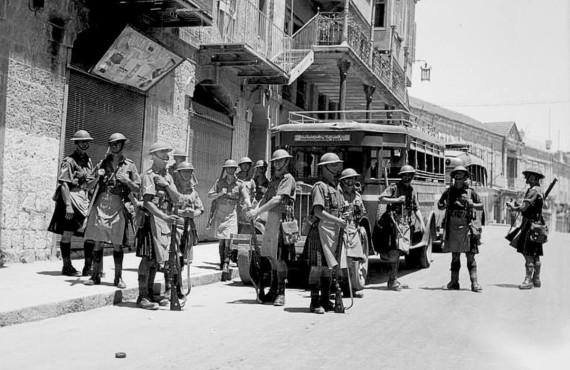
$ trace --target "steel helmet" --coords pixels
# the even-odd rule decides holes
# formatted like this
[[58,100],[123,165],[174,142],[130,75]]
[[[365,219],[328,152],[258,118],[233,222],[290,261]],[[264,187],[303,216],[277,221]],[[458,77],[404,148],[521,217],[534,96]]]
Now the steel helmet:
[[526,176],[532,174],[536,175],[540,178],[539,179],[545,178],[545,177],[541,170],[537,168],[531,168],[522,172],[523,175]]
[[227,160],[226,160],[223,166],[223,168],[237,168],[238,166],[235,160],[229,159]]
[[127,139],[123,134],[119,133],[113,133],[109,138],[109,139],[108,143],[110,144],[114,142],[121,141],[127,141]]
[[238,163],[238,167],[239,165],[248,163],[251,164],[252,162],[252,160],[248,157],[243,157],[238,161],[237,165]]
[[175,172],[186,170],[194,170],[194,166],[190,162],[186,161],[183,161],[178,164],[175,170]]
[[329,152],[322,155],[317,166],[321,166],[329,164],[339,163],[343,163],[343,161],[339,158],[337,154]]
[[338,179],[341,180],[349,178],[358,177],[359,175],[355,170],[351,168],[346,168],[348,169],[344,169],[341,173],[341,177]]
[[270,161],[272,162],[277,160],[289,158],[293,158],[292,157],[286,150],[282,149],[278,149],[273,152],[272,157]]
[[399,173],[398,172],[398,176],[409,173],[414,174],[416,173],[416,171],[413,166],[409,165],[405,165],[403,166],[402,166]]
[[255,168],[262,167],[268,167],[268,164],[263,160],[258,160],[255,165]]
[[164,150],[171,151],[172,149],[173,148],[169,145],[165,143],[160,142],[156,142],[150,146],[148,154],[151,154],[158,151],[162,151]]
[[470,174],[468,170],[463,166],[459,165],[460,166],[456,166],[451,172],[450,175],[453,179],[454,175],[460,172],[464,173],[466,177],[470,177]]
[[73,136],[70,140],[73,141],[90,141],[94,140],[86,130],[78,130]]
[[183,150],[177,149],[176,149],[173,154],[173,157],[187,157],[188,155],[187,153],[182,151]]

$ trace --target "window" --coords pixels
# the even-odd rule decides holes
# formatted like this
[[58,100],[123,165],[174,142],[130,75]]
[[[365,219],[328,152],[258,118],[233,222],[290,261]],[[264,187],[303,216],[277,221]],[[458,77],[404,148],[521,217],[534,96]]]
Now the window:
[[385,15],[386,5],[385,0],[377,0],[375,4],[374,23],[374,27],[386,27],[385,22]]

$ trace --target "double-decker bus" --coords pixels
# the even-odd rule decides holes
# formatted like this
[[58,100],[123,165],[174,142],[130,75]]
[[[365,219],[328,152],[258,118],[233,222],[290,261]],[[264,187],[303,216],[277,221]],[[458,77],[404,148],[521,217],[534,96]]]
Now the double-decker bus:
[[[410,252],[406,257],[407,266],[427,268],[431,263],[432,244],[437,235],[436,228],[441,219],[435,205],[445,188],[445,146],[434,134],[430,124],[405,111],[395,110],[377,111],[341,111],[291,112],[287,123],[272,128],[272,149],[284,148],[293,156],[290,169],[298,184],[296,206],[297,219],[303,224],[311,208],[310,189],[319,180],[317,163],[322,154],[334,151],[344,162],[344,168],[354,168],[360,175],[361,192],[367,214],[360,222],[364,255],[373,255],[377,248],[372,237],[373,228],[386,206],[378,203],[378,198],[387,185],[399,181],[398,172],[405,163],[411,165],[417,170],[413,185],[418,194],[420,206],[427,232],[413,234]],[[368,275],[368,261],[349,261],[353,285],[363,287]],[[302,239],[296,249],[299,255],[303,245]]]

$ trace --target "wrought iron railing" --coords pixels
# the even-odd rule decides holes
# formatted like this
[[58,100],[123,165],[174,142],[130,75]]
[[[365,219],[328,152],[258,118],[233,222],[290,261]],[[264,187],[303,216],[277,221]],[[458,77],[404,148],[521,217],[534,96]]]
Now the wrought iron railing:
[[[370,36],[370,26],[362,23],[358,17],[350,13],[346,16],[341,12],[339,13],[318,13],[298,31],[293,35],[292,46],[296,49],[310,49],[316,46],[329,46],[340,45],[345,41],[361,60],[403,103],[408,104],[408,99],[403,70],[397,68],[397,61],[394,57],[390,64],[391,55],[380,52],[374,48]],[[348,21],[345,40],[343,39],[344,23]]]
[[186,40],[197,45],[212,44],[244,44],[268,60],[275,61],[279,55],[279,65],[290,66],[291,62],[285,52],[291,49],[291,37],[285,34],[281,28],[274,23],[249,0],[235,2],[235,8],[230,7],[231,3],[226,6],[217,14],[218,22],[218,27],[195,27],[185,30]]

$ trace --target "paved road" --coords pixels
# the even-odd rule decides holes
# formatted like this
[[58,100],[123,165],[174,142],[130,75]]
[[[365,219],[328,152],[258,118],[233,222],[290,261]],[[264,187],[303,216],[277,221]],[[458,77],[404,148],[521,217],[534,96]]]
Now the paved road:
[[[480,277],[484,290],[481,294],[470,292],[466,267],[461,270],[462,291],[454,292],[440,290],[449,280],[449,254],[434,254],[432,268],[425,270],[405,271],[401,280],[411,287],[401,292],[385,291],[385,274],[377,260],[372,262],[373,276],[365,294],[346,314],[308,314],[309,292],[289,288],[285,308],[254,304],[254,291],[237,281],[194,288],[186,308],[183,312],[147,311],[135,308],[133,302],[0,329],[0,366],[4,369],[82,368],[89,369],[188,369],[303,369],[308,368],[347,369],[568,369],[570,365],[569,268],[570,234],[552,234],[543,263],[543,288],[526,291],[517,289],[524,275],[523,259],[502,239],[508,228],[495,226],[484,229],[484,244],[478,257]],[[115,359],[117,351],[127,352],[126,359]]]

